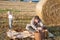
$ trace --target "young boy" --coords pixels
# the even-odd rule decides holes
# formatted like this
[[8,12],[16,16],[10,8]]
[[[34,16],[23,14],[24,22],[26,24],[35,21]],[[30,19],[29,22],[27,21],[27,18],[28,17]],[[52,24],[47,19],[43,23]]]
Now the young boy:
[[12,16],[10,11],[8,11],[8,15],[9,23],[9,27],[11,30],[12,26],[13,16]]

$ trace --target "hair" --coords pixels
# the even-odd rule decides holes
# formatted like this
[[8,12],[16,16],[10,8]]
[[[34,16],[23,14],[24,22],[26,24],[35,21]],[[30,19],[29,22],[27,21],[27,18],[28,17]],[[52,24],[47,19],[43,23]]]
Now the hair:
[[41,19],[38,17],[40,16],[35,16],[35,18],[33,18],[39,20],[40,23]]
[[33,23],[36,27],[40,21],[41,23],[41,18],[40,20],[39,16],[36,16],[33,18],[38,20],[38,23],[37,23],[34,21]]

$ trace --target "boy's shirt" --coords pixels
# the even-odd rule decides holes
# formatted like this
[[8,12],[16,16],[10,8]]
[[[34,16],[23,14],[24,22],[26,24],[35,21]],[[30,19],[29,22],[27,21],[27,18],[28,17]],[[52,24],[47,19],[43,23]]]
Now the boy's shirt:
[[12,15],[7,15],[9,16],[7,17],[12,19],[13,18]]

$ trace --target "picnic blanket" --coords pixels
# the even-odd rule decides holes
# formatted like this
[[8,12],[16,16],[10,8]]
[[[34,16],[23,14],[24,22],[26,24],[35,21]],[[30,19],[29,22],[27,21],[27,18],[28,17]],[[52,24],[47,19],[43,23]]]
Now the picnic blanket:
[[34,35],[28,32],[29,31],[17,32],[13,30],[9,30],[8,32],[7,30],[7,35],[8,37],[13,39],[18,38],[22,38],[31,37],[35,37],[31,35]]

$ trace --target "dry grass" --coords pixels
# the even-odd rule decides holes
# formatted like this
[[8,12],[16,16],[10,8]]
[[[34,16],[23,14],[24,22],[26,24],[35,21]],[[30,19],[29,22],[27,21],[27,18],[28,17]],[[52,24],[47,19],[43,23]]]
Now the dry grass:
[[[52,26],[56,26],[60,25],[60,0],[48,0],[43,4],[42,2],[43,5],[42,6],[42,9],[36,9],[38,10],[37,14],[39,14],[39,15],[43,21],[44,24],[47,25]],[[39,3],[38,2],[39,5],[37,6],[41,7],[41,6],[38,6],[42,3]],[[41,0],[43,1],[45,0]]]

